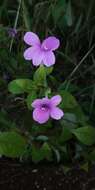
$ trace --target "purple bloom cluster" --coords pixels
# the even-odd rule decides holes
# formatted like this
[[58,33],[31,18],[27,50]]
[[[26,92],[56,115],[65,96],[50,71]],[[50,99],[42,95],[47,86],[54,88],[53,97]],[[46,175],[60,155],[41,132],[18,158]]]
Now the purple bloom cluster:
[[11,37],[15,37],[17,33],[17,30],[14,28],[9,28],[8,31],[9,36]]
[[[60,42],[56,37],[52,36],[51,36],[47,38],[41,43],[39,38],[35,33],[31,32],[26,32],[25,37],[24,35],[24,40],[26,44],[32,46],[25,50],[24,54],[24,58],[27,60],[32,60],[34,66],[38,66],[42,64],[43,64],[48,67],[49,67],[55,64],[55,56],[53,52],[55,50],[59,47],[60,43]],[[47,97],[41,99],[37,99],[33,101],[32,106],[34,108],[33,115],[33,119],[37,122],[41,124],[45,123],[47,122],[49,118],[53,118],[53,119],[57,120],[61,119],[64,115],[64,113],[61,109],[57,107],[58,105],[61,101],[61,96],[59,95],[55,95],[57,96],[54,96],[50,99]]]
[[53,119],[57,120],[61,119],[61,116],[62,118],[64,114],[63,111],[59,108],[57,106],[61,101],[61,96],[59,95],[55,95],[57,96],[54,96],[50,99],[46,98],[48,97],[41,99],[36,99],[32,104],[33,109],[34,107],[33,115],[33,119],[39,123],[42,124],[48,121],[49,117],[53,118]]
[[50,66],[55,64],[55,56],[53,52],[55,50],[59,47],[60,43],[58,39],[56,37],[52,36],[47,38],[41,43],[39,38],[35,33],[31,32],[27,32],[24,37],[24,42],[25,40],[26,44],[30,45],[32,47],[30,47],[26,50],[25,50],[24,54],[24,58],[27,60],[32,60],[34,66],[39,66],[37,65],[43,64],[48,67],[50,67]]

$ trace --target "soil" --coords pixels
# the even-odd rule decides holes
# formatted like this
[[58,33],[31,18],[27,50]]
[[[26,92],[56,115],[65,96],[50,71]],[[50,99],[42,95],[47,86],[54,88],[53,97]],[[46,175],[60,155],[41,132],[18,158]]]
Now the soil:
[[35,164],[30,165],[22,164],[17,161],[9,159],[7,159],[3,158],[5,159],[0,159],[0,190],[95,190],[95,167],[91,168],[88,173],[87,173],[82,170],[76,169],[74,168],[66,174],[64,174],[64,170],[62,165],[53,165],[41,164],[33,165]]

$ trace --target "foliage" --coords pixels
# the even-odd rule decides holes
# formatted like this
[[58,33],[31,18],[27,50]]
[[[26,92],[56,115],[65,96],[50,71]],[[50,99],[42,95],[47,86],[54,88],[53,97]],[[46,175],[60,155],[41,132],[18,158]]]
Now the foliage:
[[[28,0],[18,1],[13,4],[6,1],[0,2],[0,58],[0,105],[1,109],[0,116],[0,154],[9,157],[15,157],[24,159],[28,158],[36,163],[45,160],[53,162],[53,160],[64,163],[64,167],[68,165],[69,166],[78,161],[82,168],[87,168],[89,163],[94,163],[95,161],[95,113],[95,74],[94,70],[95,66],[95,59],[94,52],[95,46],[94,42],[95,36],[95,28],[94,24],[95,18],[94,14],[95,10],[95,4],[94,0],[89,1],[81,0],[77,2],[74,0],[61,0],[37,1],[33,0],[33,1]],[[42,65],[38,68],[34,69],[31,62],[25,61],[23,57],[23,54],[25,47],[23,40],[24,33],[29,30],[38,33],[43,40],[45,36],[54,35],[60,39],[61,43],[60,49],[56,52],[57,56],[56,66],[47,68]],[[46,124],[40,125],[36,123],[32,120],[32,109],[31,105],[34,100],[46,96],[51,97],[56,94],[60,94],[62,97],[62,102],[59,107],[65,112],[64,116],[61,120],[56,122],[52,120],[48,121]],[[8,29],[14,27],[17,29],[17,34],[14,39],[8,35]],[[80,160],[82,160],[82,164],[81,164]]]

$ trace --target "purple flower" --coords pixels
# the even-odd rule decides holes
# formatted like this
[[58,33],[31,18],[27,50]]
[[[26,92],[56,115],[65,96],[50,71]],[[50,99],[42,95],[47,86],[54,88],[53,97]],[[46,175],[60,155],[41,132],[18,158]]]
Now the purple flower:
[[47,66],[48,67],[54,64],[55,64],[55,56],[53,52],[55,50],[59,47],[60,43],[60,42],[56,37],[52,36],[47,38],[41,43],[39,38],[35,33],[31,32],[27,32],[24,37],[24,41],[29,45],[32,47],[30,47],[26,50],[25,50],[24,54],[24,58],[27,60],[31,60],[33,61],[33,65],[37,66],[41,64],[43,64]]
[[17,30],[14,28],[9,28],[8,31],[9,36],[11,37],[15,37],[17,33]]
[[32,107],[35,108],[33,112],[33,119],[39,123],[42,124],[48,121],[49,117],[53,118],[53,119],[57,120],[61,119],[61,116],[62,118],[64,114],[63,112],[60,108],[56,107],[61,101],[62,100],[60,95],[55,95],[57,96],[54,96],[50,99],[46,98],[48,97],[41,99],[37,99],[32,103]]

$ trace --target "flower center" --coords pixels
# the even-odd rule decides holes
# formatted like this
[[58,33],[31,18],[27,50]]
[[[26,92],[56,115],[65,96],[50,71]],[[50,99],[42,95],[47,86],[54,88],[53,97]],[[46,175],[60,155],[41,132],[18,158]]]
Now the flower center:
[[42,112],[43,111],[47,111],[49,108],[49,106],[45,104],[44,103],[41,107]]
[[45,50],[49,50],[48,49],[45,45],[44,48]]
[[49,49],[46,45],[42,45],[41,48],[41,49],[45,51],[49,51]]

